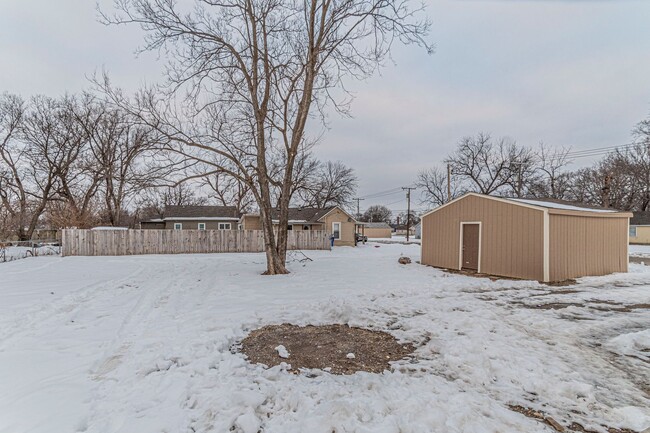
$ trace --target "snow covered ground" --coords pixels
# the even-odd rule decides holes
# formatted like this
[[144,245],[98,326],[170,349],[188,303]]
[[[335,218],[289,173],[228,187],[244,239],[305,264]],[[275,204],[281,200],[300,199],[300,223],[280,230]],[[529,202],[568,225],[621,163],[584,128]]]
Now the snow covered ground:
[[629,252],[630,256],[643,257],[650,257],[650,245],[630,245],[629,248]]
[[[650,305],[650,266],[631,265],[631,273],[581,279],[574,287],[549,287],[533,282],[483,279],[451,274],[417,264],[399,265],[396,260],[402,254],[419,259],[419,245],[369,244],[355,248],[338,247],[331,251],[307,252],[314,262],[292,262],[290,276],[262,276],[264,257],[260,254],[236,254],[112,257],[40,257],[0,264],[0,433],[44,432],[133,433],[238,432],[329,432],[551,432],[551,428],[507,408],[511,404],[542,410],[564,425],[574,421],[601,433],[603,424],[642,431],[650,427],[650,372],[649,353]],[[231,348],[252,328],[286,322],[297,324],[345,323],[390,332],[401,341],[415,344],[417,360],[396,362],[392,372],[336,376],[321,372],[293,376],[278,366],[271,369],[249,363]]]

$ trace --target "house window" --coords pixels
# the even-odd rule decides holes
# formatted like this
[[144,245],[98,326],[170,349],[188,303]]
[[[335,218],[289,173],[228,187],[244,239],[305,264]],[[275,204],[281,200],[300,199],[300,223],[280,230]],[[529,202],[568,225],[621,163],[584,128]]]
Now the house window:
[[231,223],[219,223],[218,225],[218,229],[221,230],[230,230],[231,228]]
[[339,222],[336,222],[332,223],[332,230],[334,239],[340,239],[341,225],[341,223]]
[[629,229],[629,236],[632,237],[637,237],[637,227],[635,226],[630,226]]
[[182,230],[182,223],[174,223],[174,230]]
[[311,228],[311,226],[309,225],[304,225],[303,228],[303,230],[310,230]]
[[198,223],[198,230],[206,230],[206,224],[204,223]]
[[287,230],[293,230],[293,225],[288,225]]

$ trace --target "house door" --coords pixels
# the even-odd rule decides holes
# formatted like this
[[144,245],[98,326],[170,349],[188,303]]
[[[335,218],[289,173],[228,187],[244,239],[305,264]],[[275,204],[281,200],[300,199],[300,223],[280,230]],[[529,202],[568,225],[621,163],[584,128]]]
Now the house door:
[[463,232],[462,235],[462,269],[478,271],[479,266],[479,239],[480,233],[479,224],[463,224],[462,227]]

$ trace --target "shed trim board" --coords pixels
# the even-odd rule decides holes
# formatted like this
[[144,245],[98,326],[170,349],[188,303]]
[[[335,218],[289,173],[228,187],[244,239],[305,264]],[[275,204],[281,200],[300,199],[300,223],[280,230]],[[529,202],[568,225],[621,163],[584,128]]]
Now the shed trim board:
[[481,273],[481,256],[482,251],[481,247],[482,229],[482,222],[478,221],[468,221],[466,222],[460,222],[459,251],[459,265],[458,270],[462,270],[463,260],[463,245],[464,225],[479,225],[478,246],[478,256],[477,273]]
[[544,210],[543,221],[543,282],[550,282],[550,218],[548,210]]
[[[625,255],[630,258],[630,221],[628,218],[627,223],[627,246],[625,250]],[[629,272],[630,270],[630,263],[629,258],[626,264],[625,271],[625,272]]]

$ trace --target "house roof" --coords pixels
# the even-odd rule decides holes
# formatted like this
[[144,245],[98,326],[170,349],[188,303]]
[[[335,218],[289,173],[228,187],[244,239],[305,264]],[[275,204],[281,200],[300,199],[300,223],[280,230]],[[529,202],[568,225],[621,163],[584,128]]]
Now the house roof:
[[631,217],[633,213],[625,212],[609,208],[596,207],[584,204],[551,199],[524,199],[492,196],[475,193],[470,192],[430,211],[421,216],[422,218],[439,210],[453,203],[471,196],[479,197],[491,200],[503,202],[547,212],[553,214],[602,216],[621,217]]
[[[322,209],[312,208],[289,208],[289,220],[295,221],[316,222],[332,209],[334,208],[332,207]],[[276,208],[273,213],[273,218],[275,219],[279,218],[279,212]]]
[[630,220],[630,225],[649,225],[650,227],[650,211],[646,211],[642,212],[633,212],[633,216]]
[[[289,208],[288,218],[291,223],[314,223],[321,222],[320,220],[335,209],[339,209],[354,220],[354,218],[338,206],[330,206],[322,209],[307,207],[297,207]],[[272,218],[276,221],[279,217],[279,212],[277,209],[273,209],[272,214]],[[258,216],[259,212],[254,214],[248,214]]]
[[184,218],[194,218],[198,219],[207,218],[239,218],[240,214],[235,206],[166,206],[163,214],[165,219]]
[[384,222],[362,222],[358,224],[360,224],[368,228],[380,228],[391,229],[390,225],[388,223]]

